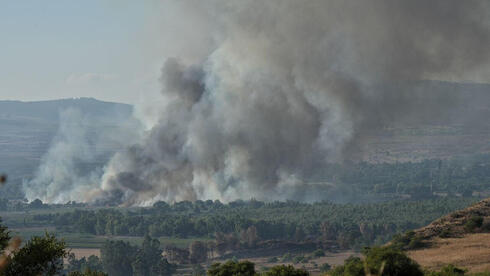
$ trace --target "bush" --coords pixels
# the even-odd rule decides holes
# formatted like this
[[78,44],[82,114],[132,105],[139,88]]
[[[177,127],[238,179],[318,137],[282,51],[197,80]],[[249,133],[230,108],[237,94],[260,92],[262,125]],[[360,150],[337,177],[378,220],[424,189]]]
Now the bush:
[[278,258],[276,257],[272,257],[268,259],[267,262],[270,263],[274,263],[278,262]]
[[302,269],[297,269],[295,268],[291,265],[279,265],[273,267],[262,275],[267,276],[308,276],[309,274],[306,270]]
[[384,264],[383,275],[412,276],[422,276],[423,273],[419,265],[411,259],[402,251],[396,249],[392,247],[376,247],[370,248],[364,250],[365,259],[367,266],[371,273],[378,274],[383,262]]
[[425,273],[426,276],[464,276],[466,272],[466,270],[458,268],[455,266],[451,264],[442,268],[441,271],[437,272],[434,271],[428,272]]
[[323,250],[319,249],[315,250],[312,254],[312,256],[316,258],[325,256],[325,252]]
[[424,275],[418,264],[405,255],[405,253],[393,247],[377,247],[373,248],[366,248],[362,251],[365,257],[364,261],[357,257],[349,257],[342,266],[339,266],[328,272],[330,276],[365,276],[366,274],[370,275],[397,276],[422,276]]
[[364,269],[364,265],[360,258],[351,256],[344,261],[344,265],[338,266],[334,268],[335,269],[329,271],[329,275],[332,276],[365,276]]
[[219,263],[212,264],[206,275],[215,276],[237,275],[244,276],[255,276],[255,267],[254,263],[247,261],[237,262],[229,261],[223,264]]
[[394,236],[392,242],[392,246],[398,249],[415,249],[420,248],[424,246],[422,239],[418,236],[416,234],[414,231],[409,231],[402,235],[398,235],[400,234]]
[[441,238],[447,238],[451,236],[451,232],[447,229],[443,229],[439,234],[438,236]]
[[466,231],[471,232],[472,232],[476,229],[482,226],[483,222],[483,218],[480,216],[473,216],[465,223],[464,227]]
[[482,230],[486,232],[490,231],[490,221],[484,221],[481,227]]
[[320,271],[324,273],[329,271],[331,270],[331,266],[327,263],[325,263],[320,266]]
[[297,255],[299,256],[295,256],[292,261],[294,264],[297,264],[304,261],[305,257],[301,255]]
[[287,253],[283,255],[282,260],[284,262],[288,262],[292,261],[292,255],[289,253]]

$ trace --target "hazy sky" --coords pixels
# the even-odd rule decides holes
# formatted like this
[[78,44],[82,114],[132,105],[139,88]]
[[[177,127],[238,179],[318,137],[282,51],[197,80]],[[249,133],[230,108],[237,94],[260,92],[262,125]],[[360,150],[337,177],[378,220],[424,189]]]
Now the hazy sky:
[[[206,26],[200,18],[203,11],[191,5],[180,5],[180,1],[150,0],[137,1],[127,0],[51,0],[47,1],[35,0],[0,0],[0,99],[37,100],[78,97],[93,97],[104,100],[133,103],[141,101],[153,101],[160,88],[158,81],[160,70],[166,58],[170,56],[182,57],[181,53],[185,53],[185,58],[192,59],[188,46],[193,44],[205,45],[196,49],[205,52],[210,49],[205,44],[212,40],[209,36],[211,26]],[[455,78],[440,77],[447,80],[489,82],[490,69],[480,69]],[[187,19],[176,16],[182,8],[186,8]],[[204,56],[196,51],[196,57]]]
[[159,69],[164,60],[163,52],[159,48],[160,43],[157,38],[152,46],[152,38],[155,31],[153,19],[157,11],[155,1],[145,1],[115,0],[111,1],[89,0],[77,1],[55,0],[46,1],[32,0],[15,1],[7,0],[0,0],[0,99],[37,100],[76,97],[95,97],[99,99],[123,102],[134,102],[146,93],[151,93],[158,89],[158,81]]

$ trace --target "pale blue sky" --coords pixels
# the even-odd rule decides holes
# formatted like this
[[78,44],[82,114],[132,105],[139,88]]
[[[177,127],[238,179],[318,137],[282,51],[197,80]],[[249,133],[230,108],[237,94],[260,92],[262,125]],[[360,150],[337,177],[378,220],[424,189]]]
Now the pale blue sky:
[[163,61],[163,54],[159,54],[158,47],[151,46],[152,19],[156,14],[153,1],[109,0],[21,0],[0,0],[0,99],[38,100],[86,96],[106,100],[125,102],[134,102],[144,94],[158,88],[158,69]]

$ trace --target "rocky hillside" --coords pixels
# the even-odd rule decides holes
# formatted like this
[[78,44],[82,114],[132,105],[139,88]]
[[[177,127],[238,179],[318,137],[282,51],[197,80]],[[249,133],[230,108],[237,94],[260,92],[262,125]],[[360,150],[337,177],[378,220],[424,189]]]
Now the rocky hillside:
[[438,237],[442,238],[457,237],[461,237],[466,234],[490,232],[490,198],[487,198],[465,209],[454,212],[433,222],[427,226],[415,231],[415,235],[419,237],[423,240],[429,240]]
[[473,273],[486,271],[490,271],[490,197],[477,203],[465,209],[454,212],[435,221],[428,225],[405,236],[405,241],[408,248],[408,255],[424,267],[435,270],[437,270],[446,265],[451,264],[467,269]]

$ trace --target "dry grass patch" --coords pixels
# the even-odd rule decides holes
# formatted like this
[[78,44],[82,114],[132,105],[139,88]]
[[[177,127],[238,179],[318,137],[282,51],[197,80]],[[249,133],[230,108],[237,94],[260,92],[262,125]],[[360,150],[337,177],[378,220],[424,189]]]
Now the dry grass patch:
[[471,272],[481,272],[490,270],[490,233],[469,234],[461,238],[445,238],[447,239],[436,238],[432,240],[433,244],[431,248],[409,251],[408,255],[424,267],[436,270],[448,264],[453,264],[459,267],[463,267],[467,269]]

